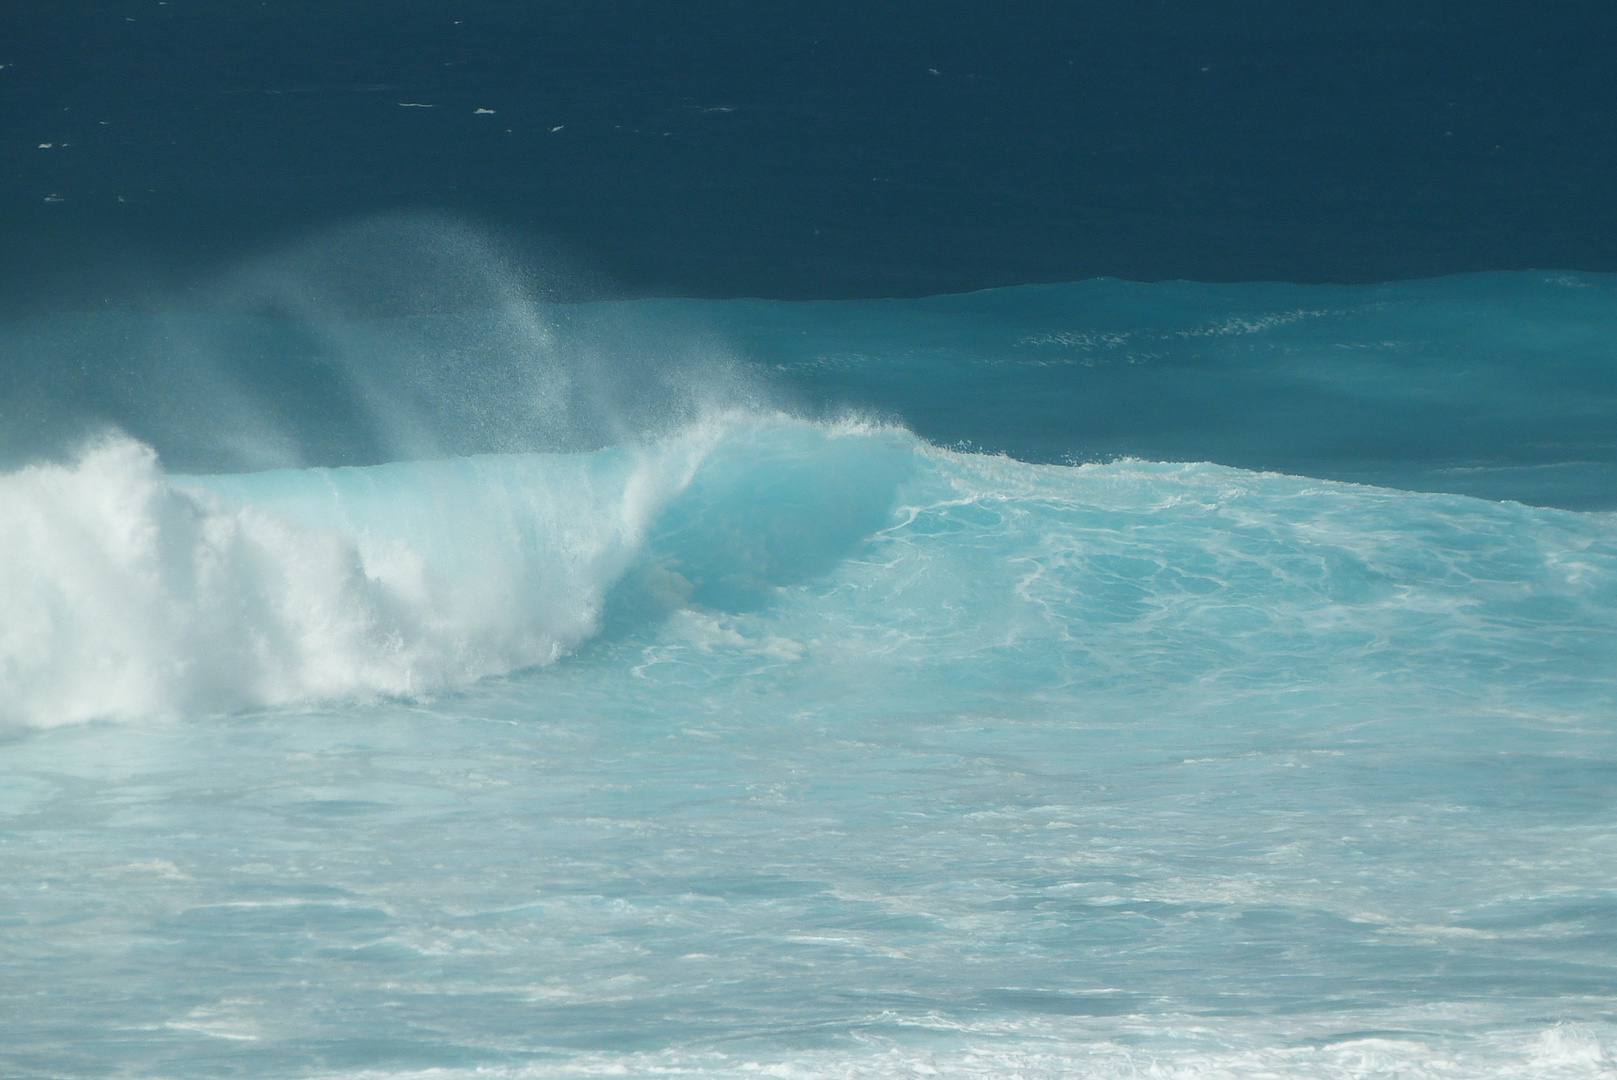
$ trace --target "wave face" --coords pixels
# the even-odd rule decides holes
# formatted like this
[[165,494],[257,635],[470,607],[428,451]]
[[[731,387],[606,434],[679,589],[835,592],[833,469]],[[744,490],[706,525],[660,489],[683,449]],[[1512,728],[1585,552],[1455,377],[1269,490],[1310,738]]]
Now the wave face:
[[[589,404],[585,363],[567,367],[566,439],[501,422],[446,456],[236,472],[164,470],[168,447],[225,447],[211,414],[181,439],[165,417],[0,476],[0,922],[0,1060],[9,1076],[562,1076],[635,1073],[760,1076],[1606,1076],[1611,1074],[1617,729],[1617,521],[1611,513],[1415,490],[1432,477],[1534,489],[1541,503],[1598,504],[1608,461],[1595,438],[1612,384],[1588,289],[1536,278],[1385,286],[1355,294],[1356,314],[1261,321],[1271,287],[1082,285],[888,305],[641,304],[631,323],[716,324],[737,358],[700,394],[672,394],[666,417],[616,440],[605,418],[634,415],[633,365],[609,371],[619,409]],[[1044,440],[1043,419],[1109,385],[1112,402],[1157,393],[1141,436],[1201,400],[1214,444],[1352,448],[1321,473],[1399,462],[1409,490],[1206,462],[1028,460],[943,447],[897,423],[823,418],[847,405],[932,424]],[[1088,324],[1077,298],[1157,289],[1157,338],[1051,337]],[[1437,356],[1468,296],[1515,289],[1514,334]],[[1378,444],[1377,408],[1425,401],[1432,424]],[[1229,333],[1169,338],[1173,303],[1192,327],[1226,303]],[[1343,337],[1406,342],[1425,319],[1428,346],[1366,357]],[[408,410],[411,432],[436,432],[444,420],[421,399]],[[1468,372],[1478,409],[1454,407],[1445,389]],[[1528,298],[1567,295],[1530,329]],[[340,431],[297,452],[316,459],[346,438]],[[356,405],[334,394],[324,425]]]
[[166,477],[150,448],[125,438],[95,444],[71,465],[37,465],[0,479],[0,554],[8,605],[0,626],[0,720],[38,727],[96,719],[213,714],[299,702],[428,695],[529,666],[549,663],[599,631],[607,601],[618,618],[657,618],[665,607],[765,604],[776,586],[828,572],[852,546],[885,523],[899,464],[869,450],[860,425],[823,429],[784,418],[719,416],[654,444],[587,454],[487,456],[428,462],[201,477]]

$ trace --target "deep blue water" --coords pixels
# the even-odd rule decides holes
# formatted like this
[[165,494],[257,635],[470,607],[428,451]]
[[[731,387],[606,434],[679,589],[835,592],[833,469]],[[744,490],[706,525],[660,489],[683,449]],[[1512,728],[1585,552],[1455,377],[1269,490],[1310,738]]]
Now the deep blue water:
[[0,14],[0,783],[0,1076],[25,1078],[1058,1077],[1612,1077],[1617,1036],[1617,268],[1610,210],[1612,12],[1603,6],[1289,5],[872,6],[212,5],[137,0],[124,6],[14,4]]
[[1375,0],[1307,5],[1264,0],[1085,0],[1079,3],[704,3],[308,2],[304,0],[8,0],[0,28],[1,298],[70,296],[82,304],[189,279],[313,230],[375,212],[428,210],[473,216],[498,231],[562,251],[635,295],[821,297],[918,295],[1103,276],[1132,279],[1378,281],[1530,267],[1617,272],[1614,215],[1617,10],[1597,0],[1548,4]]

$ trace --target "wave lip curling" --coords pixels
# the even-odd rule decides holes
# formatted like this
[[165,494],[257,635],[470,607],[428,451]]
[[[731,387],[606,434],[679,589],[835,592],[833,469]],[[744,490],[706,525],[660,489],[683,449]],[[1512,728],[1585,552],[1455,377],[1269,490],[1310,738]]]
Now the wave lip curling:
[[629,629],[690,603],[716,610],[745,610],[766,603],[775,588],[824,574],[861,540],[888,523],[898,482],[913,464],[914,436],[854,422],[826,424],[735,411],[714,414],[658,441],[584,453],[483,455],[362,467],[295,469],[236,475],[169,476],[150,447],[120,434],[93,443],[69,464],[35,464],[0,480],[0,725],[42,727],[95,719],[208,715],[303,702],[356,702],[428,695],[533,665],[549,663],[609,625]]

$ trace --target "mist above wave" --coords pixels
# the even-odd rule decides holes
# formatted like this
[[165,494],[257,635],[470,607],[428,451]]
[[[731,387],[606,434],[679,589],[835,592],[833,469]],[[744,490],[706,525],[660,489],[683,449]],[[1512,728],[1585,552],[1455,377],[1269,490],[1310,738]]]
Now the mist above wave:
[[601,294],[586,273],[541,255],[513,252],[470,223],[431,215],[397,215],[368,219],[287,246],[179,291],[145,298],[132,310],[35,318],[5,326],[7,395],[0,407],[0,461],[14,466],[45,457],[65,459],[88,437],[117,429],[155,448],[167,467],[190,472],[230,472],[304,466],[360,465],[471,454],[594,449],[667,433],[713,407],[761,401],[760,387],[696,321],[659,316],[653,322],[631,304],[563,302]]
[[377,463],[483,453],[578,451],[657,438],[716,408],[789,406],[807,417],[857,412],[894,419],[929,441],[1046,462],[1146,460],[1199,461],[1425,491],[1446,491],[1576,509],[1617,508],[1617,449],[1609,430],[1617,404],[1617,281],[1606,275],[1520,272],[1362,286],[1085,281],[917,299],[820,302],[607,298],[587,277],[455,220],[407,216],[369,220],[286,248],[150,302],[144,311],[41,317],[0,325],[0,466],[69,456],[85,437],[115,427],[154,447],[169,468],[198,473]]

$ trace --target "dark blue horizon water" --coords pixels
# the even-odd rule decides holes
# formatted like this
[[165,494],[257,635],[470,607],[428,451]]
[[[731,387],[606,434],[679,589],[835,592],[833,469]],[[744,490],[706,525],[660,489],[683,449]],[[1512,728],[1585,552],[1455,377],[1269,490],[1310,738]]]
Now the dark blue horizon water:
[[455,3],[133,0],[108,3],[11,1],[0,14],[0,300],[12,309],[125,303],[345,221],[392,211],[452,213],[572,265],[566,288],[595,294],[825,298],[916,295],[1101,276],[1141,280],[1368,282],[1490,270],[1616,270],[1617,7],[1587,0],[1550,5],[1373,0],[1321,6],[1272,2],[1027,4]]

